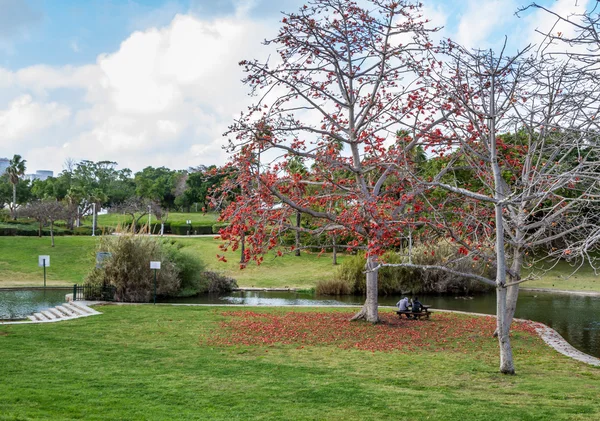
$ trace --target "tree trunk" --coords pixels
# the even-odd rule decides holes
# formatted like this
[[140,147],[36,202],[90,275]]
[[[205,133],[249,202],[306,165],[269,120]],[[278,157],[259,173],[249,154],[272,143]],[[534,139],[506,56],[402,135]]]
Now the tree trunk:
[[507,289],[500,285],[497,289],[497,328],[500,351],[500,372],[504,374],[515,374],[514,364],[510,339],[510,324],[507,320],[507,311],[506,307],[507,293]]
[[17,219],[16,214],[16,184],[13,184],[13,200],[11,209],[12,213],[12,219],[15,220]]
[[378,314],[378,270],[374,269],[377,265],[374,257],[371,256],[367,258],[366,269],[367,269],[366,278],[366,301],[362,308],[351,320],[365,320],[372,323],[376,323],[380,321]]
[[[300,252],[300,233],[297,229],[295,232],[295,256],[299,257],[301,255]],[[296,227],[299,228],[301,223],[301,213],[298,211],[296,211]]]
[[489,102],[489,114],[488,125],[489,131],[488,138],[490,154],[490,164],[494,179],[494,187],[495,191],[494,196],[495,201],[494,206],[494,216],[496,241],[495,248],[497,265],[496,272],[497,304],[497,328],[500,351],[500,372],[504,374],[513,374],[515,373],[509,334],[510,332],[510,323],[507,323],[506,310],[506,300],[507,296],[506,279],[506,259],[503,217],[505,193],[504,188],[504,184],[498,159],[496,132],[496,97],[495,74],[492,73]]
[[337,265],[337,248],[335,242],[335,238],[334,236],[334,241],[332,251],[332,263],[333,265]]
[[39,222],[38,229],[38,237],[41,238],[42,236],[42,222]]
[[50,224],[51,243],[51,247],[55,247],[54,235],[53,228],[53,221],[51,221]]

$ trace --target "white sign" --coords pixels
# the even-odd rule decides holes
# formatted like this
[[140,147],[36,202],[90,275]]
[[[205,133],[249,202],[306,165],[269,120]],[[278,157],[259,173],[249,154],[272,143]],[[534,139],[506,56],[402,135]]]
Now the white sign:
[[161,269],[161,262],[159,261],[151,261],[150,264],[150,268],[153,269]]
[[186,223],[189,225],[191,225],[192,220],[191,222],[191,220],[187,220]]
[[50,267],[50,256],[48,255],[39,255],[38,258],[38,266],[41,267]]

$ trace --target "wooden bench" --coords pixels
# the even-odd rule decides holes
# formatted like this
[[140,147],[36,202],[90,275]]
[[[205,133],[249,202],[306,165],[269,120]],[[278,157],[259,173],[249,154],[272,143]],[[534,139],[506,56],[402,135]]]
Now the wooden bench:
[[423,309],[421,312],[417,313],[412,312],[412,310],[408,310],[404,311],[397,310],[396,312],[401,319],[403,314],[404,315],[409,319],[413,318],[416,319],[420,319],[424,317],[428,319],[430,318],[430,316],[433,312],[429,310],[430,306],[427,306],[423,305]]

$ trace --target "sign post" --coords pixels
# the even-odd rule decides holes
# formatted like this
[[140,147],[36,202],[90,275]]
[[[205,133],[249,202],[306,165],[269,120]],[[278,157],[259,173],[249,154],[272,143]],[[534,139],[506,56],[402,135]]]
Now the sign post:
[[38,258],[38,265],[39,267],[43,267],[44,281],[44,288],[46,288],[46,267],[50,267],[50,256],[48,255],[39,255]]
[[188,231],[188,235],[191,235],[192,229],[192,224],[191,226],[192,221],[190,220],[186,220],[187,225],[189,226]]
[[150,268],[154,270],[154,306],[156,303],[157,281],[157,271],[161,269],[161,262],[159,261],[151,261],[150,264]]

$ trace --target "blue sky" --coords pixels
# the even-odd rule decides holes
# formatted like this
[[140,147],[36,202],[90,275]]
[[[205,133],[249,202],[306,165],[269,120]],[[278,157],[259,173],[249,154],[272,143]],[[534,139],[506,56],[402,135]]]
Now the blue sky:
[[[113,160],[136,171],[148,165],[181,168],[203,164],[223,164],[226,157],[221,147],[224,142],[222,135],[234,117],[248,103],[247,90],[239,81],[242,75],[237,65],[238,60],[266,55],[259,42],[274,34],[279,27],[280,11],[295,11],[303,2],[293,0],[0,0],[0,157],[10,157],[17,152],[29,161],[29,170],[48,169],[59,172],[65,159]],[[438,37],[450,37],[470,47],[499,47],[507,34],[512,51],[536,40],[534,29],[550,24],[547,16],[531,12],[519,20],[513,13],[528,0],[424,0],[425,12],[435,24],[444,26]],[[562,12],[574,9],[575,0],[548,0],[541,2]]]

